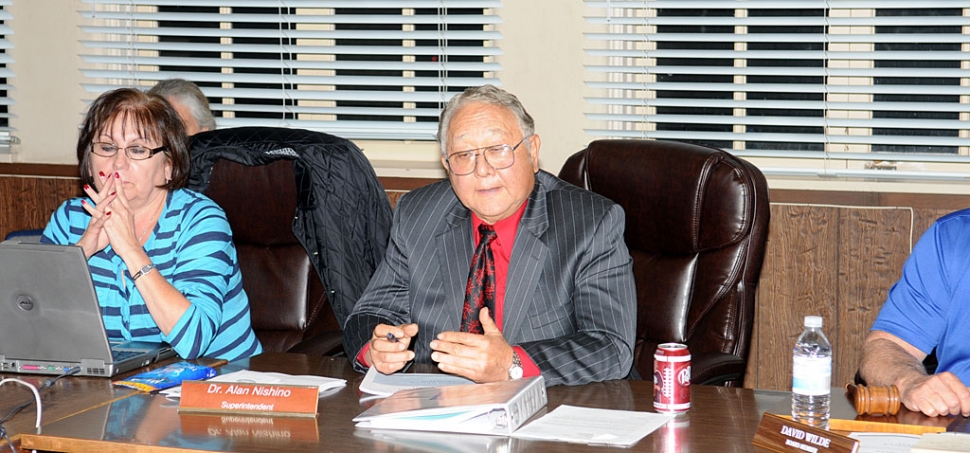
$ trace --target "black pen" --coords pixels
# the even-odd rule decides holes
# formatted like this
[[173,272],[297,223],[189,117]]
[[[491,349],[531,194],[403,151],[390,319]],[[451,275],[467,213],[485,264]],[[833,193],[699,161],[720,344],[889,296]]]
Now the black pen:
[[399,342],[398,338],[391,333],[389,333],[391,332],[387,333],[387,337],[388,341],[395,343]]

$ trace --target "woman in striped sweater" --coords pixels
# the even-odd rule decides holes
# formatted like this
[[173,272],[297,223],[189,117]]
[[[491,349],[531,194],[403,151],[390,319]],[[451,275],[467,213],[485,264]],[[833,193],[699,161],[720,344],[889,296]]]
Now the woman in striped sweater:
[[251,327],[248,299],[243,287],[231,232],[223,211],[204,195],[185,189],[189,173],[188,139],[178,114],[161,96],[149,95],[131,87],[106,92],[91,104],[83,121],[77,145],[79,169],[86,196],[68,200],[55,211],[44,232],[42,242],[82,246],[87,257],[109,339],[166,342],[183,358],[212,357],[234,360],[260,353],[262,348]]

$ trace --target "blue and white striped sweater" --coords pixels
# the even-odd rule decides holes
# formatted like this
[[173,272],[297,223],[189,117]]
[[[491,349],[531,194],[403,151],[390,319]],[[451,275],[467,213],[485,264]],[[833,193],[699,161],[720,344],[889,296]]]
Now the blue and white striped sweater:
[[[251,327],[250,311],[229,226],[223,211],[212,201],[203,195],[186,189],[180,189],[170,193],[157,225],[145,245],[146,252],[161,274],[192,303],[167,336],[161,334],[123,261],[110,246],[92,256],[88,261],[98,296],[107,333],[111,340],[162,341],[171,344],[182,358],[213,357],[231,360],[248,357],[263,351]],[[76,244],[90,221],[90,216],[83,208],[79,197],[67,201],[56,210],[43,234],[42,243]]]

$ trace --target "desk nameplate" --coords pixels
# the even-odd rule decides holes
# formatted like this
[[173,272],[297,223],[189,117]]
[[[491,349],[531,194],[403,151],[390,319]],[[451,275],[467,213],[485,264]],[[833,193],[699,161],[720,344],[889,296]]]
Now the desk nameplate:
[[184,381],[182,385],[182,389],[179,407],[179,412],[199,412],[238,413],[308,417],[317,417],[318,386],[308,386],[230,383],[198,381]]
[[813,427],[800,423],[766,412],[763,416],[752,444],[779,452],[839,453],[857,453],[859,448],[859,441],[821,428]]

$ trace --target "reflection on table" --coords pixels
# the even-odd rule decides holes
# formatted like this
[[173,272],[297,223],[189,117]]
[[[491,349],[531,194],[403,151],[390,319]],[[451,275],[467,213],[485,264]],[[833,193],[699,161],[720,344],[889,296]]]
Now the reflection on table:
[[[602,451],[606,448],[560,442],[530,441],[499,437],[379,430],[357,430],[351,419],[378,401],[365,398],[357,389],[363,376],[354,372],[345,358],[313,357],[294,354],[265,354],[221,367],[222,373],[244,369],[318,375],[348,379],[347,387],[320,398],[318,418],[314,419],[252,416],[244,414],[178,414],[176,402],[157,395],[138,393],[46,425],[40,434],[24,434],[22,447],[53,451],[156,451],[160,447],[177,448],[191,451],[288,452],[301,450],[399,452],[421,451],[496,452],[536,451],[567,452]],[[765,411],[775,411],[790,403],[790,393],[784,392],[705,386],[692,386],[692,409],[641,440],[627,451],[676,452],[741,452],[758,451],[751,442]],[[653,412],[653,386],[651,382],[618,380],[572,387],[559,386],[548,388],[548,406],[536,415],[542,415],[562,404],[599,408]]]
[[[139,392],[126,388],[113,386],[111,379],[87,377],[67,377],[59,380],[40,393],[43,407],[42,424],[48,424],[91,408],[124,398]],[[30,389],[24,386],[11,383],[0,386],[0,417],[5,416],[16,407],[33,399],[33,394]],[[15,440],[22,433],[31,433],[35,431],[36,405],[32,402],[3,425],[9,436]],[[44,382],[54,376],[26,375],[2,373],[0,378],[16,378],[39,388],[43,387]],[[4,449],[5,442],[0,438],[0,452]],[[147,371],[148,368],[141,368],[134,372]]]

